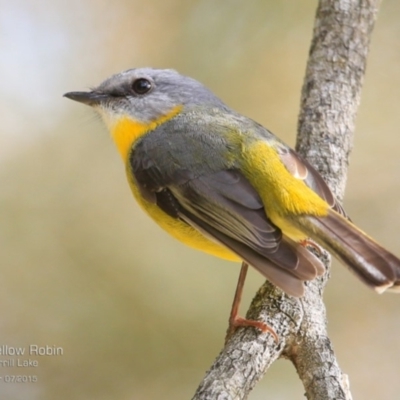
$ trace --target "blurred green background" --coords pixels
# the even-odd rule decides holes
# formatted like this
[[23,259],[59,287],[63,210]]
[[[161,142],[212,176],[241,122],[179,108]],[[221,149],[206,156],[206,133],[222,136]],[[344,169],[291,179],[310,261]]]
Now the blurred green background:
[[[235,109],[267,126],[290,144],[294,144],[300,95],[317,1],[283,1],[141,0],[58,0],[12,1],[0,0],[0,109],[2,121],[0,132],[0,346],[56,345],[65,349],[62,356],[30,357],[39,360],[38,368],[0,368],[0,375],[37,375],[38,383],[0,383],[0,399],[14,399],[189,399],[222,346],[239,265],[218,260],[190,249],[170,238],[142,213],[133,200],[125,179],[123,165],[103,125],[90,109],[62,98],[64,92],[92,87],[111,74],[130,67],[147,66],[174,68],[203,82]],[[400,3],[396,0],[383,1],[373,38],[357,125],[355,146],[351,159],[345,205],[353,220],[395,253],[400,254],[400,175]],[[330,334],[342,369],[348,374],[354,398],[395,399],[400,391],[400,297],[391,294],[379,296],[365,287],[342,267],[336,264],[325,296],[328,312]],[[303,389],[290,362],[279,360],[252,393],[250,399],[303,399]],[[252,270],[246,288],[245,306],[264,279]]]

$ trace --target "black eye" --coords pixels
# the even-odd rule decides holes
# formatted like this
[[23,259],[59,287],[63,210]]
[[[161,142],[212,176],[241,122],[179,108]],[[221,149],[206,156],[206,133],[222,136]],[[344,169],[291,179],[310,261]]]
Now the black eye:
[[142,95],[148,92],[152,87],[152,85],[150,81],[144,78],[140,78],[133,81],[132,86],[133,92],[139,95]]

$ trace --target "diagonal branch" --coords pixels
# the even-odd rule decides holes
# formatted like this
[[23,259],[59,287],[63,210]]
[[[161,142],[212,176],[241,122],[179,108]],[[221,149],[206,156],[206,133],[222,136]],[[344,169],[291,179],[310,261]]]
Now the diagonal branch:
[[[353,140],[354,123],[359,102],[371,34],[378,8],[379,0],[320,0],[316,16],[314,31],[302,94],[297,150],[314,165],[323,176],[339,200],[343,198],[347,172],[348,159]],[[351,399],[347,379],[338,366],[326,328],[326,311],[321,297],[330,272],[320,278],[308,283],[305,296],[300,300],[287,296],[267,282],[258,291],[247,314],[247,318],[264,321],[275,330],[281,340],[277,345],[271,335],[261,334],[251,328],[237,330],[233,335],[219,355],[197,390],[193,399],[245,399],[273,362],[280,357],[287,357],[293,362],[304,385],[308,399]],[[329,256],[325,253],[322,260],[329,267]]]

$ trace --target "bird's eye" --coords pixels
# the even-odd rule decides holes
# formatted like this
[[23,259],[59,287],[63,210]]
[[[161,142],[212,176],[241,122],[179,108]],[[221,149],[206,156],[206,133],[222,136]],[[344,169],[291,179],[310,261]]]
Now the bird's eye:
[[141,78],[134,80],[132,84],[132,90],[133,90],[135,94],[141,95],[145,94],[150,91],[150,90],[152,87],[152,83],[148,80],[144,78]]

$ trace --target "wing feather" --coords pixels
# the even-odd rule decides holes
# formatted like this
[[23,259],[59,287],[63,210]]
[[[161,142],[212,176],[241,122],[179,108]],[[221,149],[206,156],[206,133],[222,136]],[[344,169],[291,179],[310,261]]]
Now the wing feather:
[[279,147],[278,151],[281,160],[292,175],[298,179],[303,180],[305,184],[309,187],[330,205],[330,207],[340,214],[347,218],[348,218],[343,208],[334,196],[326,183],[316,169],[312,165],[293,150],[287,147]]
[[171,171],[161,170],[143,151],[140,156],[131,157],[131,167],[137,187],[142,196],[147,200],[157,204],[165,213],[174,218],[178,218],[201,232],[206,236],[228,248],[258,270],[268,279],[287,293],[296,296],[302,296],[304,289],[303,281],[312,279],[324,270],[322,263],[304,248],[283,235],[280,229],[271,222],[266,214],[262,201],[256,191],[240,171],[233,169],[225,169],[214,172],[206,171],[196,175],[190,171],[178,168]]

